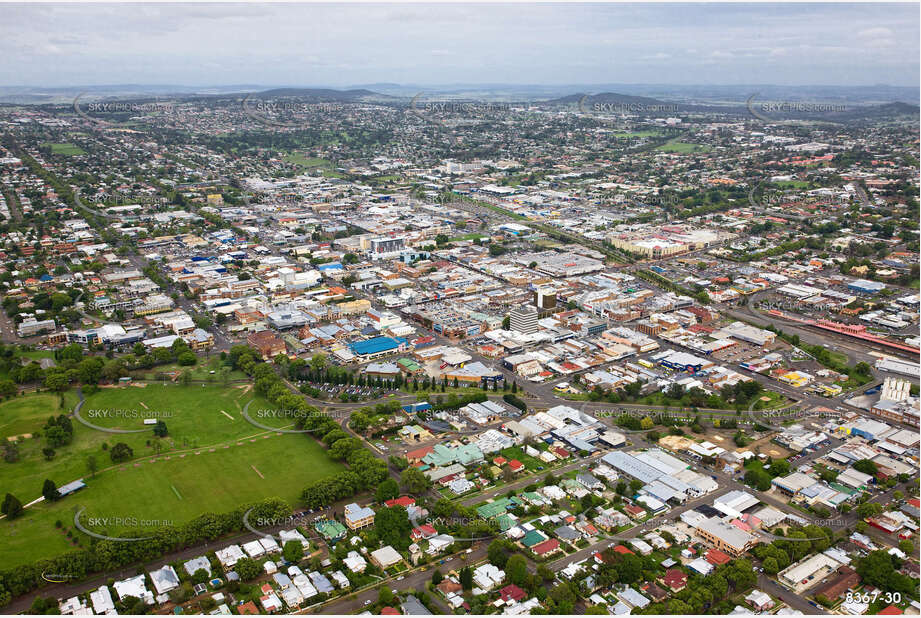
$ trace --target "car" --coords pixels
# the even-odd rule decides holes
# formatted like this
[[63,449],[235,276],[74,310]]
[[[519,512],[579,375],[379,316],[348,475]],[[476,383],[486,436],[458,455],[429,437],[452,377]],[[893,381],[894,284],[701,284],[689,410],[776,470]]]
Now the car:
[[367,606],[371,604],[372,602],[372,600],[370,599],[368,599],[364,601],[364,606]]
[[397,589],[392,589],[391,592],[395,595],[399,594]]
[[405,576],[402,576],[402,575],[397,578],[397,581],[401,581],[405,579]]

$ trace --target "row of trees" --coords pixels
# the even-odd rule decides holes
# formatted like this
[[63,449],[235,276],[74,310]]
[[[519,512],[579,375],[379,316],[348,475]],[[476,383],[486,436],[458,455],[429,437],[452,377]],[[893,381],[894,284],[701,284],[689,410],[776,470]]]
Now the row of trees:
[[[66,574],[74,582],[97,572],[114,571],[138,562],[148,562],[166,554],[211,541],[230,533],[244,530],[243,515],[252,509],[251,518],[282,520],[291,514],[290,506],[276,497],[258,503],[243,505],[231,512],[222,514],[203,514],[183,525],[163,527],[149,534],[150,538],[132,543],[92,539],[88,548],[73,551],[58,557],[0,571],[0,606],[8,604],[13,597],[23,595],[46,584],[41,573],[55,573]],[[5,499],[3,506],[9,508]]]
[[247,346],[233,346],[227,357],[233,368],[242,370],[254,379],[254,392],[265,397],[292,418],[296,427],[313,436],[322,436],[322,442],[327,445],[329,457],[348,463],[348,468],[334,476],[313,482],[302,490],[301,499],[308,508],[317,508],[364,491],[372,490],[388,476],[387,464],[374,457],[357,438],[349,437],[330,416],[322,413],[288,388],[271,365],[257,360],[257,355]]

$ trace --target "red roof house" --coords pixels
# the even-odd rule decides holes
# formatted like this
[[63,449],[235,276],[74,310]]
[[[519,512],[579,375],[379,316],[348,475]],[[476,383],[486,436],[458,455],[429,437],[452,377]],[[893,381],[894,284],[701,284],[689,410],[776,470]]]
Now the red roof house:
[[560,542],[556,539],[549,539],[536,545],[531,548],[534,553],[540,556],[544,556],[560,550]]
[[667,569],[665,576],[661,580],[663,584],[673,592],[676,593],[684,589],[687,585],[688,577],[686,573],[679,569],[675,568]]

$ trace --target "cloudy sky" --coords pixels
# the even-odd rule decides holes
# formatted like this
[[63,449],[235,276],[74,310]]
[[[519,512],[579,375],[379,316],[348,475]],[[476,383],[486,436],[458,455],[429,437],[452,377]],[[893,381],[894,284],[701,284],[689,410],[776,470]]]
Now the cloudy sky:
[[0,4],[0,85],[56,86],[122,84],[228,85],[233,84],[336,86],[381,82],[411,84],[486,83],[547,84],[641,83],[646,84],[919,85],[919,13],[917,4],[869,4],[447,4],[183,4]]

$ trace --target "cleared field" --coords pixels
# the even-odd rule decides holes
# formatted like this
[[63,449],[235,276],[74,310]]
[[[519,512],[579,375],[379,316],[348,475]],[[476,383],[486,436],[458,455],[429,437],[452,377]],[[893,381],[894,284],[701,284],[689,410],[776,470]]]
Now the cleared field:
[[[205,512],[220,513],[231,511],[242,504],[270,497],[278,497],[294,505],[305,484],[334,474],[343,468],[328,458],[322,447],[308,435],[269,433],[238,441],[228,445],[167,454],[140,461],[133,460],[99,474],[94,478],[85,476],[86,488],[55,503],[31,507],[19,518],[11,522],[0,521],[0,563],[11,566],[29,563],[37,559],[52,557],[77,546],[65,536],[64,529],[69,529],[74,539],[83,546],[89,546],[89,538],[73,526],[74,513],[85,507],[80,520],[85,527],[97,533],[123,537],[140,537],[163,525],[179,525]],[[63,530],[56,527],[56,521],[63,523]]]
[[5,442],[7,438],[37,431],[47,420],[49,416],[59,414],[64,411],[60,406],[60,396],[43,392],[39,394],[19,397],[0,403],[0,436]]
[[652,130],[640,130],[642,131],[622,132],[616,133],[613,135],[617,138],[632,138],[653,137],[657,137],[662,135],[660,132]]
[[670,141],[658,147],[655,149],[663,152],[680,153],[705,152],[710,151],[710,147],[702,145],[676,141]]
[[[69,414],[77,400],[73,392],[62,395],[42,393],[21,397],[0,404],[0,428],[2,437],[31,433],[34,437],[20,441],[18,462],[0,464],[0,486],[26,504],[40,497],[44,479],[51,479],[59,486],[82,477],[89,487],[54,504],[38,503],[14,521],[0,520],[0,563],[17,564],[54,555],[74,545],[54,524],[58,520],[68,526],[78,505],[86,508],[86,516],[110,520],[133,518],[181,523],[205,512],[226,512],[246,502],[276,496],[294,504],[306,483],[336,473],[342,466],[327,457],[323,448],[310,436],[302,434],[280,434],[254,426],[241,415],[248,402],[250,416],[271,427],[290,427],[292,422],[264,398],[253,395],[250,385],[228,387],[195,385],[185,386],[170,384],[105,388],[87,398],[81,409],[81,417],[103,428],[137,431],[133,433],[113,433],[89,427],[73,419],[73,442],[58,448],[52,460],[47,461],[42,452],[47,440],[39,434],[50,415]],[[108,449],[119,441],[131,446],[134,456],[129,462],[112,463]],[[169,435],[157,440],[151,426],[142,424],[145,417],[157,417],[166,422]],[[97,464],[94,477],[86,461],[92,456]],[[86,537],[75,530],[77,540]]]
[[66,156],[73,156],[86,154],[84,150],[78,146],[68,143],[50,143],[45,145],[50,147],[53,154],[58,154]]
[[302,154],[303,153],[293,152],[286,155],[283,159],[288,163],[293,164],[305,169],[314,168],[327,168],[331,167],[331,162],[325,159],[319,158],[307,157]]

